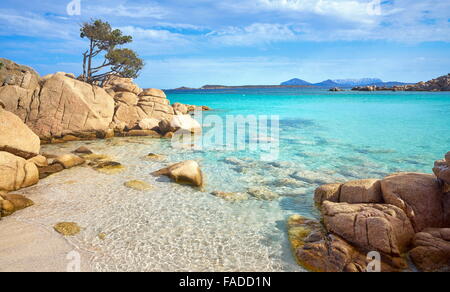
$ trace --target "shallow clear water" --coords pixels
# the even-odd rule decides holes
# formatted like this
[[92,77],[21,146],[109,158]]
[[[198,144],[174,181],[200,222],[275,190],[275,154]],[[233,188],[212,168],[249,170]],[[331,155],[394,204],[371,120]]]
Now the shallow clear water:
[[[40,207],[18,215],[21,219],[38,223],[49,228],[60,221],[77,221],[84,229],[82,233],[71,240],[74,244],[93,253],[92,265],[95,270],[130,271],[289,271],[301,270],[293,260],[287,239],[285,221],[289,215],[296,213],[311,217],[318,217],[312,201],[314,188],[323,183],[368,178],[381,178],[390,173],[401,171],[431,172],[432,164],[450,149],[450,93],[360,93],[352,92],[332,93],[317,90],[289,89],[285,90],[230,90],[183,92],[167,92],[170,101],[209,106],[216,110],[206,115],[278,115],[280,119],[280,151],[277,163],[261,161],[259,153],[247,151],[218,151],[213,144],[200,151],[173,149],[169,141],[146,138],[128,138],[89,142],[88,146],[95,152],[109,155],[126,166],[124,173],[112,175],[101,174],[87,167],[72,169],[48,178],[26,191]],[[150,173],[168,164],[192,158],[199,161],[206,177],[206,188],[201,190],[174,184],[165,179],[151,177]],[[265,187],[281,195],[280,200],[272,201],[249,200],[239,203],[230,203],[209,194],[213,191],[244,191],[253,187]],[[155,185],[156,189],[144,192],[127,189],[122,184],[135,178]],[[75,142],[62,145],[50,145],[42,147],[44,152],[70,151],[87,142]],[[144,156],[150,152],[167,155],[167,161],[158,162],[145,160]],[[99,240],[98,233],[106,233],[106,240]]]

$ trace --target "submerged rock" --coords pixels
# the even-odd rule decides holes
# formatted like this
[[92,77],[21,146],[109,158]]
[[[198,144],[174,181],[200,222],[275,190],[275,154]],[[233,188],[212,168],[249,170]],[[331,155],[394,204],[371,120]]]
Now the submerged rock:
[[78,234],[81,230],[77,223],[71,222],[61,222],[63,223],[59,223],[54,226],[54,230],[64,236],[73,236]]
[[88,155],[83,155],[83,158],[88,161],[91,162],[97,162],[106,160],[110,160],[110,157],[106,155],[102,154],[86,154]]
[[133,180],[125,183],[123,184],[127,187],[135,190],[144,191],[149,190],[154,188],[153,186],[145,182],[138,180]]
[[184,161],[152,173],[155,176],[167,176],[176,182],[182,184],[186,184],[198,187],[203,186],[204,181],[202,172],[199,165],[196,161],[191,160],[189,161]]
[[234,157],[227,157],[229,158],[225,158],[224,161],[225,163],[236,166],[240,166],[242,167],[246,165],[247,163],[244,161],[238,158]]
[[85,146],[82,146],[80,147],[75,150],[74,149],[74,153],[79,154],[93,154],[93,153],[90,149]]
[[233,192],[222,192],[217,191],[210,193],[215,196],[223,199],[230,202],[239,202],[244,201],[249,199],[249,195],[247,193]]
[[150,160],[154,160],[161,161],[166,159],[167,158],[166,156],[153,153],[149,153],[145,158]]
[[325,184],[329,183],[334,179],[330,177],[320,173],[316,173],[311,171],[305,170],[300,171],[296,172],[290,176],[293,178],[310,184]]
[[284,179],[279,179],[269,183],[272,184],[278,187],[291,187],[298,188],[305,187],[306,185],[306,183],[299,181],[295,179],[289,178],[282,178]]
[[114,161],[101,161],[96,163],[95,163],[92,165],[95,170],[102,173],[107,174],[116,174],[122,172],[125,168],[122,164]]
[[269,189],[264,187],[258,187],[256,188],[252,188],[248,190],[248,193],[252,196],[260,200],[276,200],[280,198],[280,197],[277,193],[273,192]]

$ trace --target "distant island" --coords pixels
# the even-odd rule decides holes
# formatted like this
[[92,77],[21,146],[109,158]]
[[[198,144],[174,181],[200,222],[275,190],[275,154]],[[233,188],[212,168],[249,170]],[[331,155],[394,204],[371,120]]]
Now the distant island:
[[291,86],[296,85],[307,86],[311,86],[325,88],[353,88],[359,86],[374,86],[383,87],[402,86],[407,85],[410,83],[396,82],[398,81],[384,82],[383,80],[376,78],[349,79],[339,79],[333,80],[329,79],[318,83],[311,83],[301,79],[295,78],[288,81],[281,83],[282,87],[287,85]]
[[426,82],[420,82],[415,84],[399,85],[386,85],[382,86],[376,85],[361,86],[357,86],[352,89],[354,91],[426,91],[435,92],[446,91],[450,91],[450,74],[442,76],[435,79],[430,80]]
[[313,86],[291,85],[250,85],[236,86],[214,85],[206,85],[199,88],[181,87],[170,90],[180,91],[185,90],[208,90],[229,89],[264,89],[283,88],[313,88],[317,86]]
[[376,78],[348,79],[325,80],[319,83],[311,83],[301,79],[295,78],[288,81],[284,82],[279,85],[247,85],[237,86],[215,85],[205,85],[199,88],[184,87],[180,87],[172,90],[182,91],[183,90],[207,90],[230,89],[264,89],[287,88],[323,88],[327,89],[334,88],[345,88],[349,89],[357,87],[370,86],[384,87],[403,86],[410,85],[409,83],[397,82],[396,81],[390,82],[384,82],[380,79]]

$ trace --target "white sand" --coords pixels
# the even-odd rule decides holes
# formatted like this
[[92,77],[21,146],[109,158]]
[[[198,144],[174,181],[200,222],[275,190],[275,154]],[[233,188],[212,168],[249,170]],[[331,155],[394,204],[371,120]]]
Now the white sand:
[[47,230],[42,226],[21,222],[14,219],[14,215],[10,217],[4,218],[0,221],[0,272],[66,272],[68,266],[72,262],[66,258],[70,252],[75,251],[80,254],[80,267],[82,272],[91,271],[89,264],[89,254],[80,251],[66,241],[66,239],[55,232]]

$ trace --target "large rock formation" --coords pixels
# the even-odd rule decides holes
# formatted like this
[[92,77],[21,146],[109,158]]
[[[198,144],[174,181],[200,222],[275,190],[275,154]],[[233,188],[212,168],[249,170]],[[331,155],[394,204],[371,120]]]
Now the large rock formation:
[[55,74],[44,79],[38,101],[35,108],[34,106],[26,122],[39,136],[46,137],[61,136],[86,132],[107,131],[111,122],[114,111],[114,102],[104,89],[94,86],[85,83],[66,76],[62,74]]
[[29,162],[22,158],[7,152],[0,152],[0,191],[13,191],[30,186],[36,184],[39,180],[39,174],[38,169],[34,163]]
[[427,229],[420,233],[416,234],[414,242],[415,248],[410,253],[411,258],[416,266],[421,270],[426,272],[441,271],[450,271],[450,229]]
[[0,102],[4,108],[16,114],[24,121],[26,121],[32,106],[33,102],[39,95],[40,87],[39,83],[40,79],[39,75],[31,68],[17,64],[9,60],[0,58],[0,84]]
[[[110,76],[101,87],[85,83],[76,79],[74,75],[61,72],[41,77],[31,68],[19,65],[6,59],[0,59],[0,107],[17,115],[36,134],[46,143],[56,143],[79,140],[112,137],[115,133],[119,136],[147,135],[160,137],[147,130],[156,131],[166,137],[171,137],[173,132],[179,129],[195,132],[202,127],[186,114],[195,110],[207,111],[210,107],[187,105],[176,103],[172,107],[164,92],[158,89],[142,89],[134,83],[132,79],[115,76]],[[159,124],[168,126],[162,129]],[[131,133],[130,131],[140,131]]]
[[391,205],[377,204],[353,204],[325,202],[323,206],[322,213],[326,229],[331,232],[347,240],[347,241],[364,250],[376,250],[388,255],[394,256],[398,256],[407,251],[414,236],[414,231],[408,218],[401,209]]
[[[171,123],[175,115],[175,111],[163,91],[156,89],[142,89],[134,83],[132,79],[112,76],[106,81],[103,88],[85,83],[74,78],[73,74],[68,74],[61,72],[49,75],[42,78],[31,68],[19,65],[9,60],[0,59],[0,107],[15,114],[37,134],[44,142],[63,142],[84,139],[106,138],[111,136],[112,130],[119,132],[134,130],[158,130],[158,123],[163,120]],[[176,104],[177,114],[186,114],[193,106]],[[198,107],[202,109],[210,109],[206,107]]]
[[[141,121],[150,119],[163,120],[167,120],[171,121],[174,115],[174,109],[170,106],[170,102],[166,97],[163,91],[156,89],[148,89],[143,91],[141,90],[138,96],[135,91],[138,91],[131,86],[121,86],[120,91],[115,94],[114,99],[116,103],[114,116],[113,119],[113,125],[118,130],[138,128]],[[133,90],[134,92],[126,90]]]
[[440,228],[446,225],[442,200],[443,198],[442,189],[436,177],[432,175],[413,173],[402,173],[393,175],[386,178],[381,182],[384,200],[387,204],[391,204],[402,209],[410,219],[416,232],[420,232],[426,228]]
[[380,180],[372,179],[361,180],[351,181],[344,184],[329,184],[319,187],[315,192],[315,202],[320,205],[325,201],[356,204],[359,203],[382,203],[383,199],[381,189],[381,184]]
[[32,82],[25,88],[14,85],[7,84],[0,88],[0,100],[5,105],[5,109],[14,113],[20,117],[37,135],[43,139],[48,139],[52,137],[60,137],[65,135],[108,130],[110,124],[114,113],[114,102],[110,95],[103,89],[99,87],[90,85],[67,76],[65,73],[58,73],[41,78],[39,82],[34,82],[37,77],[33,75]]
[[[311,271],[318,272],[359,272],[372,271],[372,268],[378,268],[369,266],[373,258],[367,256],[369,251],[359,250],[340,237],[332,233],[328,233],[317,221],[307,219],[301,216],[295,215],[288,219],[289,238],[296,257],[299,264]],[[403,271],[407,266],[406,261],[399,257],[393,257],[383,254],[381,256],[382,261],[379,266],[382,272]]]
[[39,154],[40,148],[40,138],[24,124],[21,119],[12,113],[0,108],[0,151],[6,151],[27,159],[31,158]]
[[450,153],[449,151],[446,155],[444,160],[442,160],[436,161],[433,170],[434,173],[440,181],[444,184],[445,192],[450,192]]
[[365,180],[355,181],[344,184],[331,184],[322,186],[316,190],[315,201],[322,209],[323,224],[299,217],[288,222],[290,239],[297,259],[301,265],[312,271],[367,271],[367,255],[371,252],[377,252],[381,255],[381,271],[400,271],[408,268],[404,256],[409,252],[411,258],[418,269],[422,271],[450,271],[450,195],[448,175],[447,171],[450,166],[450,151],[444,159],[436,162],[434,169],[436,176],[416,173],[400,173],[389,176],[382,180]]

